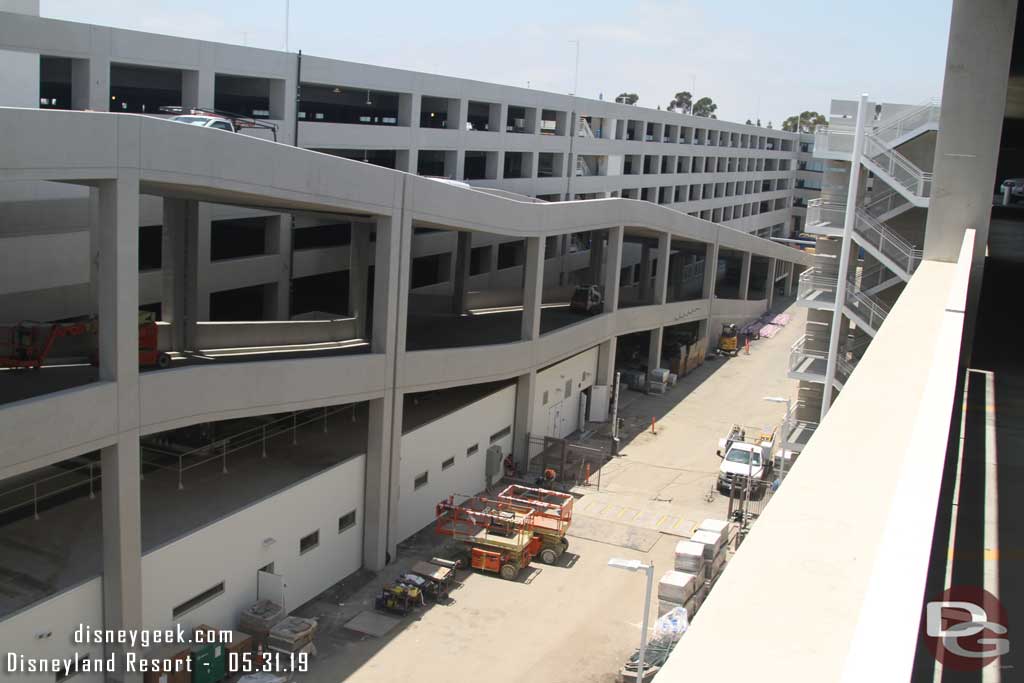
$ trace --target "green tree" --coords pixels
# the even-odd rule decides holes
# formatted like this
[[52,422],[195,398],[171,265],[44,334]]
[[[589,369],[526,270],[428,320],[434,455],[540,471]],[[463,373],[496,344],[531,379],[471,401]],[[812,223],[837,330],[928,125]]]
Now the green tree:
[[782,125],[783,130],[791,132],[797,132],[799,123],[799,132],[806,133],[811,133],[819,126],[827,126],[827,120],[825,116],[815,111],[804,111],[797,115],[791,116],[784,121]]
[[677,111],[683,114],[691,114],[693,103],[691,92],[683,91],[682,92],[678,92],[670,102],[668,106],[668,111]]
[[709,97],[702,97],[693,104],[692,110],[692,114],[696,116],[711,118],[717,118],[715,112],[718,107]]
[[639,97],[636,93],[628,93],[624,92],[614,99],[616,102],[625,104],[634,105],[638,101]]
[[745,125],[753,125],[753,122],[748,118],[745,123]]

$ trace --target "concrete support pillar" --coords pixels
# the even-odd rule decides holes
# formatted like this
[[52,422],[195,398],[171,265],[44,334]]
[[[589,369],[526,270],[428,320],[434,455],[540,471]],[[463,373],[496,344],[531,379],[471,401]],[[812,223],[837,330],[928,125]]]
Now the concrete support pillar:
[[[197,107],[202,108],[214,108],[215,100],[215,73],[211,68],[202,70],[187,70],[182,72],[182,106],[189,108]],[[273,107],[271,118],[283,117],[283,104]],[[274,112],[273,109],[281,109],[282,111]],[[278,99],[284,96],[282,92]],[[274,116],[275,112],[279,116]]]
[[648,372],[660,367],[661,363],[661,354],[664,328],[660,326],[651,330],[649,336],[649,347],[647,364]]
[[749,284],[752,256],[752,252],[743,252],[742,257],[738,299],[743,300],[747,300],[749,293]]
[[688,261],[692,263],[695,262],[696,256],[687,258],[681,253],[677,253],[674,259],[670,255],[669,286],[670,298],[674,300],[681,300],[684,294],[684,288],[683,271]]
[[704,273],[703,274],[702,298],[710,300],[714,298],[715,294],[715,288],[717,277],[717,270],[719,258],[719,244],[716,242],[706,244]]
[[[102,511],[103,533],[103,601],[104,629],[133,629],[142,627],[141,517],[140,500],[138,309],[138,239],[139,207],[138,176],[123,172],[118,179],[99,183],[99,244],[100,261],[98,273],[99,345],[99,372],[101,381],[117,383],[117,418],[119,433],[117,442],[101,450],[103,474]],[[112,678],[119,681],[141,680],[141,676],[126,674],[123,660]],[[123,653],[123,649],[114,647],[106,652]]]
[[269,320],[290,320],[291,294],[292,233],[293,220],[291,215],[285,214],[278,214],[267,218],[267,233],[272,239],[276,239],[276,248],[272,251],[277,254],[279,261],[278,277],[275,298],[272,309],[268,307],[265,318]]
[[[604,305],[604,312],[613,312],[618,309],[620,285],[621,263],[623,250],[624,226],[616,226],[607,230],[607,250],[603,283]],[[611,353],[614,357],[614,347]]]
[[615,359],[617,348],[617,337],[613,337],[599,344],[599,353],[597,369],[597,375],[594,382],[599,385],[606,385],[610,386],[614,383],[615,369]]
[[521,323],[521,339],[525,341],[533,340],[539,338],[544,276],[544,261],[545,241],[544,237],[530,237],[525,240],[526,248],[526,259],[524,267],[524,282],[523,309]]
[[368,279],[368,267],[370,252],[370,235],[373,225],[364,223],[353,223],[351,227],[351,235],[349,249],[349,278],[347,311],[349,316],[356,318],[356,334],[357,338],[365,339],[369,331],[367,327],[368,312],[367,290]]
[[669,278],[669,266],[671,241],[670,236],[666,233],[662,233],[658,239],[657,266],[655,275],[654,290],[654,303],[659,305],[667,302],[667,298]]
[[162,253],[162,296],[161,319],[171,324],[171,351],[195,350],[196,346],[196,329],[198,302],[198,235],[199,203],[191,200],[164,198],[163,203]]
[[642,244],[641,253],[639,292],[639,297],[642,302],[646,302],[651,294],[651,279],[652,275],[650,247],[646,244]]
[[924,259],[951,262],[957,260],[966,228],[975,229],[974,247],[966,306],[961,359],[970,358],[989,231],[993,188],[995,184],[1002,126],[1007,107],[1008,70],[1014,48],[1014,26],[1020,32],[1016,1],[980,2],[969,0],[954,0],[952,11],[941,105],[942,117],[935,150],[932,187],[923,248]]
[[72,108],[79,110],[87,109],[102,112],[112,111],[110,95],[110,59],[101,57],[90,57],[86,59],[72,59]]
[[536,371],[531,371],[517,377],[516,403],[512,452],[518,471],[524,473],[528,470],[530,454],[529,436],[534,417],[534,410],[537,375]]
[[[404,395],[389,388],[381,398],[370,401],[364,497],[364,564],[371,569],[379,569],[396,557],[399,493],[398,482]],[[393,387],[400,368],[401,352],[405,349],[411,245],[411,219],[400,212],[399,217],[384,216],[377,220],[376,237],[373,331],[371,341],[371,353],[385,354],[388,359],[396,358],[396,362],[386,362],[385,387]]]
[[485,161],[485,177],[489,179],[502,179],[504,176],[504,150],[497,150],[499,151],[488,152]]
[[457,235],[457,246],[452,278],[453,288],[451,313],[458,315],[464,314],[466,308],[466,293],[469,273],[472,232],[459,231]]
[[770,258],[768,264],[766,279],[766,304],[769,309],[772,307],[774,300],[774,295],[776,283],[777,258]]
[[799,273],[795,263],[788,263],[788,272],[785,284],[785,294],[788,298],[794,296]]
[[448,99],[448,109],[446,123],[446,128],[453,130],[461,131],[465,130],[466,117],[468,109],[468,101],[456,98]]
[[603,231],[597,230],[591,232],[591,241],[589,257],[590,259],[590,278],[593,283],[602,285],[603,281],[602,263],[604,259],[604,241],[605,237]]

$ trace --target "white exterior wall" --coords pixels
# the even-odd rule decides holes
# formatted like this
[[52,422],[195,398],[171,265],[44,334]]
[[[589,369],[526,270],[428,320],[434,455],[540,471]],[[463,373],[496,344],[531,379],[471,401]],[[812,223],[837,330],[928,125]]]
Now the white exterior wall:
[[[181,623],[189,628],[205,623],[215,627],[237,627],[240,610],[257,600],[257,570],[273,562],[276,573],[284,577],[286,610],[294,609],[362,566],[363,489],[365,456],[358,456],[143,556],[143,585],[151,588],[144,591],[143,622],[147,628],[168,628],[173,624],[172,609],[224,580],[226,592],[182,616]],[[299,539],[319,529],[319,546],[300,555]],[[338,517],[356,509],[356,525],[338,534]],[[274,539],[275,543],[264,545],[265,539]]]
[[[73,632],[81,624],[99,627],[103,624],[102,613],[102,577],[95,578],[67,590],[43,602],[0,621],[0,642],[3,655],[16,653],[28,659],[53,658],[69,659],[76,653],[93,658],[102,657],[103,646],[73,644]],[[52,674],[32,674],[6,673],[6,661],[0,678],[7,683],[38,683],[42,680],[53,681]],[[80,673],[74,679],[75,683],[102,683],[104,675]]]
[[[486,488],[486,451],[492,445],[499,445],[507,455],[512,446],[512,432],[491,444],[489,437],[514,424],[516,388],[512,385],[440,418],[402,436],[399,493],[398,543],[414,534],[434,519],[436,504],[451,495],[474,495]],[[428,483],[415,490],[414,479],[424,472],[428,472]],[[442,463],[453,456],[455,464],[442,471]],[[467,456],[467,449],[476,444],[478,449],[473,455]]]
[[[598,348],[595,347],[537,373],[537,388],[534,404],[534,421],[530,428],[530,434],[534,437],[551,436],[562,439],[577,430],[579,417],[579,394],[594,384],[597,372]],[[567,381],[572,381],[572,394],[567,400],[565,396],[565,386]],[[543,402],[547,393],[547,404]]]

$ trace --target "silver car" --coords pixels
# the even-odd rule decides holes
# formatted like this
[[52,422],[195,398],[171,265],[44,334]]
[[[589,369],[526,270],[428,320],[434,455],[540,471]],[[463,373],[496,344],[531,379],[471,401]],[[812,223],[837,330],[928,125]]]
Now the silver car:
[[1001,195],[1009,189],[1011,197],[1016,199],[1020,198],[1024,198],[1024,178],[1011,178],[1003,181],[1000,190]]

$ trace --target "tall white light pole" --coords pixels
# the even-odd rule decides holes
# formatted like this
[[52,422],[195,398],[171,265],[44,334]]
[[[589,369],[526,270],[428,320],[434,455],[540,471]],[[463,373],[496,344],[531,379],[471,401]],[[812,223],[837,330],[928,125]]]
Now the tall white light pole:
[[654,567],[653,562],[645,564],[638,560],[629,560],[611,557],[608,561],[608,566],[633,572],[640,571],[646,571],[647,578],[640,646],[638,656],[638,666],[637,675],[635,680],[641,683],[644,676],[647,635],[649,624],[651,598],[653,585]]
[[290,0],[285,0],[285,42],[284,51],[287,52],[289,51],[289,35],[290,13]]
[[838,265],[835,301],[829,341],[825,381],[820,417],[823,422],[831,404],[837,362],[838,344],[840,338],[843,306],[845,299],[847,283],[847,271],[851,248],[853,227],[856,219],[857,199],[859,189],[860,169],[868,94],[861,94],[858,106],[855,132],[851,157],[850,176],[846,201],[842,242]]
[[[792,407],[790,398],[775,396],[767,396],[762,399],[774,403],[784,403],[786,406],[786,413],[782,423],[782,434],[779,435],[780,440],[785,441],[785,432],[787,423],[790,418]],[[786,459],[786,452],[785,443],[781,444],[782,450],[782,455],[779,474],[780,483],[784,475]]]

